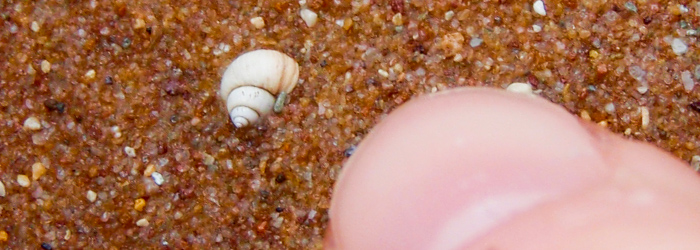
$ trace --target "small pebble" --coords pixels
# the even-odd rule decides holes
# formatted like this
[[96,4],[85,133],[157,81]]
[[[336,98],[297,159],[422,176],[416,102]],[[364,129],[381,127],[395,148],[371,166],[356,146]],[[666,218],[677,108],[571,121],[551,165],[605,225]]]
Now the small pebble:
[[696,112],[700,112],[700,101],[695,101],[693,102],[692,102],[688,105],[690,109]]
[[147,219],[143,218],[139,220],[136,223],[137,226],[141,227],[145,227],[149,225],[149,221]]
[[279,113],[283,110],[285,101],[287,98],[287,94],[285,91],[281,91],[277,97],[273,106],[273,110],[275,113]]
[[528,83],[524,83],[514,82],[516,83],[511,83],[506,89],[507,91],[516,93],[527,94],[532,95],[533,93],[532,85],[531,85]]
[[354,145],[353,145],[349,146],[349,147],[345,149],[343,153],[346,158],[350,157],[355,151],[356,150],[356,146]]
[[403,24],[403,18],[401,13],[396,13],[392,18],[392,23],[395,25],[399,26]]
[[6,196],[6,192],[4,184],[0,181],[0,197],[4,197]]
[[51,250],[53,249],[52,246],[48,243],[45,242],[41,244],[41,248],[44,250]]
[[36,71],[33,67],[32,65],[28,65],[27,70],[27,74],[32,75],[33,75],[37,72]]
[[144,171],[143,175],[147,177],[150,177],[155,171],[155,165],[153,164],[149,164]]
[[600,55],[598,51],[596,50],[590,50],[589,53],[589,57],[592,59],[597,59]]
[[96,75],[96,71],[92,69],[90,70],[85,73],[85,77],[88,79],[93,79]]
[[641,82],[644,81],[644,77],[645,77],[647,72],[642,69],[641,67],[635,65],[629,67],[628,71],[630,75],[631,76],[636,80]]
[[59,113],[63,113],[65,110],[65,103],[57,101],[58,100],[52,99],[48,99],[43,102],[44,106],[50,111],[58,111]]
[[287,180],[286,176],[283,174],[281,173],[277,175],[275,179],[275,182],[280,183],[282,183]]
[[389,75],[389,74],[386,70],[380,69],[378,70],[378,74],[379,74],[384,77],[388,77]]
[[693,156],[692,156],[690,164],[692,168],[696,171],[700,170],[700,155],[695,155]]
[[29,176],[23,175],[17,175],[17,181],[20,186],[25,187],[29,187],[31,183],[28,177]]
[[7,241],[9,237],[6,231],[2,230],[4,231],[0,231],[0,242],[5,242]]
[[134,148],[127,146],[124,148],[124,152],[130,157],[136,157],[136,153]]
[[36,181],[37,180],[43,175],[45,174],[47,170],[46,169],[44,165],[40,162],[37,162],[32,165],[32,180]]
[[353,23],[354,23],[352,19],[348,17],[349,18],[345,18],[342,22],[342,25],[341,25],[343,29],[347,31],[348,30],[352,27]]
[[643,94],[645,94],[648,90],[648,86],[639,86],[641,87],[637,87],[637,89],[638,93]]
[[39,24],[35,21],[32,22],[30,27],[32,31],[37,32],[41,29],[40,28]]
[[300,15],[301,17],[308,27],[312,27],[316,24],[318,19],[318,15],[313,11],[305,8],[300,11]]
[[208,154],[204,153],[202,153],[203,157],[202,157],[204,165],[210,165],[214,164],[215,158],[212,156]]
[[308,220],[313,220],[315,217],[317,213],[316,210],[312,209],[308,214]]
[[129,48],[132,43],[132,40],[129,38],[127,37],[123,39],[122,43],[122,47],[126,49],[127,48]]
[[627,1],[624,5],[624,7],[628,10],[633,12],[637,12],[638,10],[636,6],[633,2],[629,1]]
[[604,110],[609,114],[614,114],[615,110],[615,107],[614,103],[608,103],[604,106]]
[[258,29],[261,29],[266,26],[265,25],[264,19],[261,17],[253,17],[255,18],[251,18],[250,21],[253,26]]
[[156,172],[153,172],[151,175],[151,176],[156,184],[160,186],[164,182],[164,178],[163,177],[160,173]]
[[674,38],[672,41],[672,44],[671,44],[673,52],[677,55],[681,55],[687,52],[688,47],[687,46],[682,40],[678,38]]
[[46,60],[42,60],[40,65],[41,67],[42,72],[47,73],[49,73],[51,69],[51,64],[50,62]]
[[122,134],[120,130],[120,127],[116,126],[112,126],[111,128],[112,134],[113,132],[113,137],[119,139],[117,138],[121,138]]
[[97,195],[94,191],[90,190],[89,190],[86,195],[87,199],[91,202],[94,202],[96,200],[97,196]]
[[536,25],[532,25],[533,31],[536,33],[540,32],[542,29],[542,27],[538,25],[534,24]]
[[642,128],[645,129],[648,127],[650,121],[650,117],[648,108],[646,107],[640,107],[641,118]]
[[455,55],[459,53],[463,50],[463,44],[465,40],[464,36],[460,33],[459,32],[455,32],[443,36],[441,41],[440,46],[445,52],[447,56],[451,56]]
[[146,205],[146,201],[144,199],[140,198],[136,200],[135,199],[134,208],[134,209],[138,211],[142,211],[145,205]]
[[477,37],[473,37],[470,41],[469,45],[473,48],[477,47],[481,45],[483,41],[484,40]]
[[579,115],[582,119],[587,121],[591,121],[593,119],[589,116],[591,115],[585,110],[582,110]]
[[534,11],[538,14],[542,16],[546,16],[546,11],[544,3],[542,0],[538,0],[534,2],[533,7]]
[[451,10],[449,11],[447,11],[444,15],[445,20],[449,21],[450,20],[454,17],[455,13]]
[[145,26],[145,21],[143,19],[139,18],[138,18],[136,19],[135,19],[133,28],[136,29],[144,28]]
[[681,79],[685,90],[688,91],[692,91],[695,85],[692,75],[689,71],[686,70],[681,73]]
[[26,130],[35,130],[33,131],[39,130],[41,129],[41,125],[39,119],[33,116],[26,119],[23,124],[23,128]]

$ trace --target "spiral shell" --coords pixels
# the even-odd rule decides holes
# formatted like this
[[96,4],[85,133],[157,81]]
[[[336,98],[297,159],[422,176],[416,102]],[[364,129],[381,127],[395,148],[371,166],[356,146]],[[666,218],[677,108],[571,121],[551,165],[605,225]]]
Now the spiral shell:
[[229,65],[223,75],[219,92],[221,98],[226,101],[226,107],[232,121],[236,127],[244,127],[257,122],[260,118],[272,112],[277,95],[283,92],[289,94],[298,82],[299,66],[292,58],[278,51],[262,49],[248,52],[241,55]]

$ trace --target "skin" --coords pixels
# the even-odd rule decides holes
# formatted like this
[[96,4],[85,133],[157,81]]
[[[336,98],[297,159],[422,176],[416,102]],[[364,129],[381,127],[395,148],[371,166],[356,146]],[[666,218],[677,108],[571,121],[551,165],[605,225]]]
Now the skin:
[[562,108],[539,97],[481,88],[462,88],[414,99],[394,111],[377,125],[360,144],[345,165],[335,186],[330,212],[330,225],[326,237],[326,248],[331,249],[700,249],[700,184],[700,180],[686,163],[651,145],[623,138],[593,124],[580,120]]

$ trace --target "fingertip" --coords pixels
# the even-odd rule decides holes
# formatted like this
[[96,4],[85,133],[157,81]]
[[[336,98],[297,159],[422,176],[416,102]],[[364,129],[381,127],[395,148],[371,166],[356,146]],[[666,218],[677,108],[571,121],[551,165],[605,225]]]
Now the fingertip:
[[[544,200],[550,199],[567,190],[576,189],[602,179],[608,170],[603,166],[603,160],[588,132],[578,124],[577,120],[562,109],[543,100],[490,89],[468,88],[420,98],[407,103],[390,114],[365,138],[345,166],[335,187],[331,210],[331,218],[336,244],[358,249],[383,248],[438,248],[458,245],[475,239],[502,221]],[[562,167],[563,161],[571,166]]]
[[[700,207],[700,180],[685,164],[669,154],[649,145],[624,139],[594,125],[582,121],[559,107],[539,98],[532,98],[494,90],[469,88],[451,91],[412,100],[390,114],[365,138],[345,165],[335,186],[331,209],[331,222],[326,236],[327,244],[335,249],[434,249],[488,246],[505,246],[560,249],[574,247],[591,239],[598,239],[596,247],[649,246],[695,247],[699,242],[686,232],[700,230],[700,216],[691,212]],[[668,245],[664,238],[678,240]],[[633,241],[635,236],[646,237],[639,241]]]

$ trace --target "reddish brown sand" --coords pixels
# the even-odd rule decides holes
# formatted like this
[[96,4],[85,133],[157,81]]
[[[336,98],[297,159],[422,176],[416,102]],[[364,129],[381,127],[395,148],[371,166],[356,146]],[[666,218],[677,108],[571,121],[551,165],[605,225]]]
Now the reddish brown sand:
[[[545,1],[547,16],[535,14],[531,2],[502,0],[463,4],[456,1],[340,1],[307,0],[306,6],[318,14],[318,24],[309,28],[299,16],[300,4],[296,1],[102,1],[5,1],[0,4],[0,176],[6,194],[0,198],[0,247],[15,249],[147,248],[304,249],[321,247],[334,182],[347,155],[383,116],[404,102],[424,94],[460,86],[486,86],[503,89],[511,82],[530,82],[539,95],[620,134],[652,143],[688,161],[697,153],[700,116],[691,106],[700,96],[683,88],[682,72],[696,82],[699,77],[697,39],[700,11],[698,1]],[[252,128],[234,129],[216,92],[222,71],[239,53],[261,48],[275,49],[287,53],[300,64],[300,83],[290,95],[286,109]],[[671,45],[675,37],[688,46],[684,54],[675,54]],[[266,26],[257,30],[249,19],[262,16]],[[165,179],[159,187],[148,175],[155,171]],[[26,175],[30,182],[27,187],[18,184],[18,175]],[[648,109],[649,123],[643,126],[642,109]],[[637,89],[647,83],[648,91]]]

